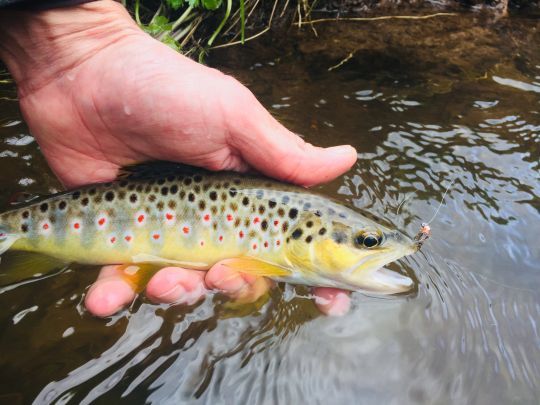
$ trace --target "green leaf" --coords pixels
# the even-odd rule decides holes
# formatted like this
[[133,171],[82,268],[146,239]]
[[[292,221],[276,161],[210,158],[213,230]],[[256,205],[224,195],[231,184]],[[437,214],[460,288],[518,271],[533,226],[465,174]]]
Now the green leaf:
[[222,2],[222,0],[202,0],[203,7],[208,10],[215,10],[221,6]]
[[181,50],[179,43],[172,37],[168,34],[167,34],[161,39],[161,43],[162,42],[171,48],[178,52],[180,52],[180,48]]
[[170,7],[175,10],[179,9],[182,5],[184,1],[182,0],[165,0],[166,4]]
[[151,23],[143,29],[148,33],[152,35],[156,35],[165,32],[171,31],[172,27],[172,25],[166,17],[161,15],[156,17],[155,17]]

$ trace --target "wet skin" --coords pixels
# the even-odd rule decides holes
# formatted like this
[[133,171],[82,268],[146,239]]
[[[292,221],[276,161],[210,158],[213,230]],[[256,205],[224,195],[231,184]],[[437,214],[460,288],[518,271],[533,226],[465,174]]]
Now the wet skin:
[[[251,168],[278,179],[308,186],[331,180],[349,169],[357,159],[353,147],[343,146],[324,149],[310,145],[278,123],[242,84],[218,71],[193,62],[143,33],[119,4],[111,1],[101,1],[75,7],[29,14],[13,11],[0,13],[0,58],[6,63],[18,86],[21,110],[47,161],[61,181],[69,188],[89,183],[113,180],[121,166],[149,159],[178,161],[215,170],[246,170]],[[201,298],[210,290],[219,290],[235,299],[254,302],[272,286],[270,281],[236,272],[219,262],[206,273],[169,266],[155,274],[146,286],[146,295],[154,302],[191,303]],[[136,294],[133,284],[127,281],[117,266],[106,266],[88,292],[85,303],[88,310],[97,316],[109,316],[130,303]],[[332,288],[315,288],[315,303],[323,313],[337,315],[347,312],[350,304],[348,293]]]

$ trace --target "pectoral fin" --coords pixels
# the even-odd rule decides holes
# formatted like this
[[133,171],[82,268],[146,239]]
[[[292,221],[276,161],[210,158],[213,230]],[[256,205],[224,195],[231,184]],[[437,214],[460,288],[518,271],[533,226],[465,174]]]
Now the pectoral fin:
[[38,276],[47,274],[53,270],[60,269],[66,265],[66,263],[60,260],[42,254],[29,252],[14,251],[2,257],[2,270],[0,273],[0,285],[5,285]]
[[283,277],[288,276],[292,273],[284,268],[261,260],[249,257],[240,257],[242,258],[229,259],[224,262],[224,265],[239,272],[258,276],[269,277]]

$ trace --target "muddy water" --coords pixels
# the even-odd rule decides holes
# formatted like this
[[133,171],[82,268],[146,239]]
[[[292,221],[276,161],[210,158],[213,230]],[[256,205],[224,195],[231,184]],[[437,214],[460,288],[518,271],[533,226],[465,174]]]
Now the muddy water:
[[[319,316],[306,289],[282,285],[272,291],[269,300],[237,308],[217,294],[194,306],[152,305],[141,297],[127,310],[104,321],[90,317],[82,307],[85,292],[98,272],[94,267],[74,267],[40,280],[0,289],[0,399],[4,402],[102,402],[311,403],[536,403],[540,390],[540,173],[540,36],[538,16],[517,15],[496,22],[468,14],[430,20],[321,24],[308,28],[270,37],[241,49],[227,49],[214,53],[210,63],[231,72],[247,84],[277,117],[309,141],[323,145],[350,143],[358,149],[358,164],[346,175],[321,189],[345,202],[368,210],[412,235],[432,216],[449,182],[455,180],[438,215],[431,223],[434,235],[419,254],[394,263],[391,268],[415,275],[418,285],[413,294],[387,299],[354,294],[352,311],[341,319]],[[58,187],[18,112],[13,84],[0,82],[0,181],[2,206],[7,207],[7,197],[17,191],[42,193]]]

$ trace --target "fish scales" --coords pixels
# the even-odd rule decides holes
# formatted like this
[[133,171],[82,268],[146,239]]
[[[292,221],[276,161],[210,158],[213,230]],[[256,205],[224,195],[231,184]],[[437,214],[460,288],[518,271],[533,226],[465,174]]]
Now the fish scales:
[[[236,174],[202,172],[189,174],[177,174],[138,179],[124,179],[109,183],[98,184],[59,194],[0,215],[0,245],[2,252],[10,247],[17,250],[40,252],[67,261],[94,264],[121,264],[145,261],[162,263],[179,264],[189,268],[206,269],[220,260],[230,258],[253,258],[285,273],[270,271],[268,275],[278,279],[313,285],[325,285],[356,289],[362,287],[347,279],[346,271],[355,272],[351,267],[356,260],[373,261],[365,252],[374,250],[358,245],[357,234],[361,230],[365,246],[366,235],[376,235],[382,246],[382,238],[396,240],[409,248],[388,256],[386,262],[410,253],[413,242],[394,232],[327,198],[297,187],[264,178]],[[365,253],[351,258],[351,245],[354,252]],[[370,265],[383,263],[380,259]]]

